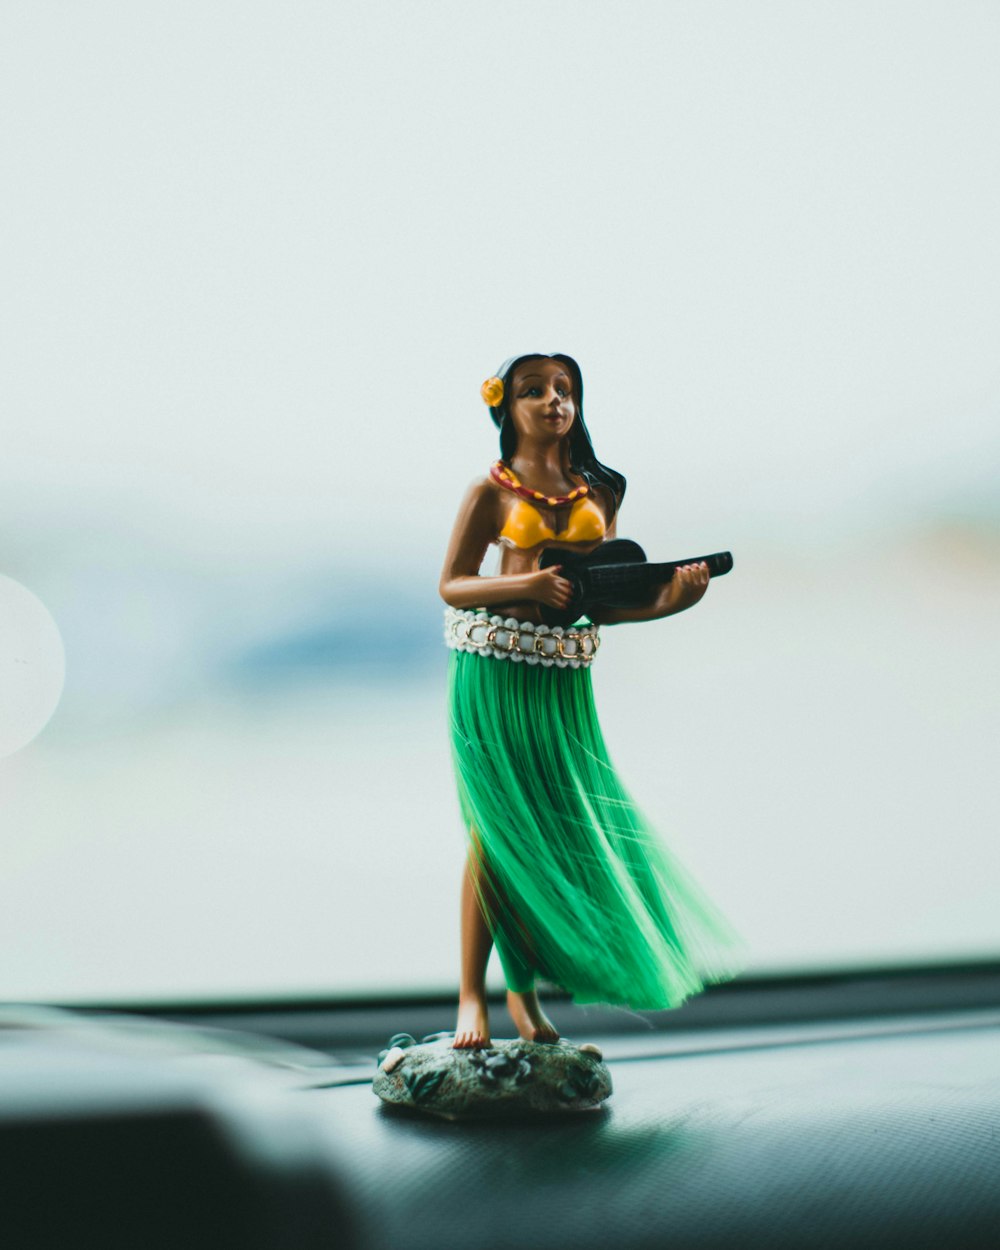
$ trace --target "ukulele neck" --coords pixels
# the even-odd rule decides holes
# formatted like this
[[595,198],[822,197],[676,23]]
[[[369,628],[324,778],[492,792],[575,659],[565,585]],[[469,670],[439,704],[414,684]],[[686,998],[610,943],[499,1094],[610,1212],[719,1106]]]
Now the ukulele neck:
[[643,563],[639,564],[621,564],[597,565],[590,568],[589,579],[592,590],[597,594],[611,592],[617,589],[628,589],[635,590],[656,585],[669,580],[677,567],[676,563],[652,564]]
[[729,572],[733,563],[731,553],[723,552],[675,561],[655,564],[642,563],[626,563],[596,564],[589,569],[589,581],[595,598],[602,594],[612,594],[616,591],[635,592],[669,582],[677,568],[687,564],[706,563],[710,577],[718,576]]

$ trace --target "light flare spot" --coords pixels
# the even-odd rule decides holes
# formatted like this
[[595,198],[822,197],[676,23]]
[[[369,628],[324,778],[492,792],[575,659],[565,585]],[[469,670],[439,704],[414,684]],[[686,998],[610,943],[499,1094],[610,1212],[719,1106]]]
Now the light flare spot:
[[58,627],[44,604],[27,588],[12,578],[0,574],[0,758],[13,754],[33,740],[47,724],[59,702],[65,682],[65,651]]

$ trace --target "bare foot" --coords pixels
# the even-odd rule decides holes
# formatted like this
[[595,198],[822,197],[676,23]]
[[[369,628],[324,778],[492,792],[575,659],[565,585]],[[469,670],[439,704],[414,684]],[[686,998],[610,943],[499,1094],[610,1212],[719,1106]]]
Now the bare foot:
[[490,1045],[490,1037],[487,1002],[484,994],[460,995],[456,1032],[452,1047],[458,1049],[484,1048]]
[[508,992],[507,999],[508,1009],[522,1039],[537,1042],[550,1043],[559,1040],[559,1034],[542,1010],[535,990],[525,993]]

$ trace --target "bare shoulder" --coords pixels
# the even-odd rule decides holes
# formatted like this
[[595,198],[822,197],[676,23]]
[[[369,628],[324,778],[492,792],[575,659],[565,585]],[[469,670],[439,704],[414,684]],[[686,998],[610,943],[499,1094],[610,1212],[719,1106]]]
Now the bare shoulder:
[[467,514],[471,514],[477,517],[495,516],[499,505],[500,487],[488,474],[476,478],[471,482],[463,498],[462,511]]
[[487,474],[473,480],[468,487],[459,507],[456,525],[456,532],[475,535],[479,541],[491,542],[497,530],[501,504],[499,497],[499,487]]
[[472,500],[493,499],[497,497],[500,487],[489,474],[478,476],[472,480],[466,493],[466,498]]

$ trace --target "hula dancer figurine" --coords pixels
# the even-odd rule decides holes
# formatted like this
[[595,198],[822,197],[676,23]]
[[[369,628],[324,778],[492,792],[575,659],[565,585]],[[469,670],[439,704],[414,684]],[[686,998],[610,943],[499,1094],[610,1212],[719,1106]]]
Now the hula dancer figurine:
[[[455,1048],[482,1048],[491,1044],[484,976],[492,945],[498,949],[508,988],[508,1007],[521,1039],[555,1043],[559,1034],[542,1011],[535,988],[536,977],[561,987],[578,1003],[621,1004],[636,1009],[673,1008],[711,982],[732,976],[733,932],[636,808],[610,762],[595,712],[590,669],[599,652],[599,626],[668,616],[696,605],[709,587],[709,567],[704,561],[679,566],[670,579],[629,606],[592,608],[583,624],[546,626],[544,616],[572,609],[573,585],[560,563],[539,567],[548,547],[586,555],[614,537],[626,479],[597,460],[584,420],[582,375],[570,356],[534,354],[511,359],[481,389],[499,433],[501,458],[467,492],[454,527],[441,578],[450,655],[450,722],[460,805],[470,835],[463,885],[461,983]],[[480,576],[479,568],[491,543],[502,550],[497,576]]]

